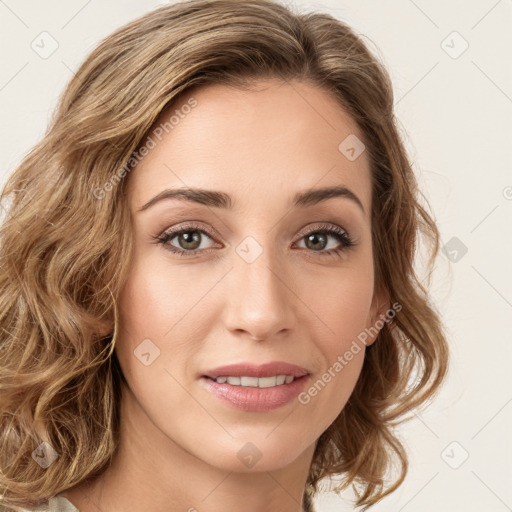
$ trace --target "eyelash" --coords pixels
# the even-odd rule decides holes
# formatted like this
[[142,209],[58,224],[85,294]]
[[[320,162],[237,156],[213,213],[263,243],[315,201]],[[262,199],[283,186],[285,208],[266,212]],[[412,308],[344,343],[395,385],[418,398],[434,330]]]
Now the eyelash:
[[[337,257],[347,249],[355,245],[354,242],[346,231],[336,226],[326,224],[322,224],[310,231],[299,238],[301,240],[312,234],[321,233],[330,235],[337,239],[342,245],[337,248],[328,250],[316,251],[310,250],[310,252],[317,253],[322,257]],[[201,227],[193,224],[189,224],[178,229],[165,232],[160,235],[152,237],[156,243],[165,246],[170,240],[183,233],[195,231],[202,233],[213,239],[213,235]],[[169,244],[165,249],[181,257],[192,256],[208,250],[208,249],[183,250]]]

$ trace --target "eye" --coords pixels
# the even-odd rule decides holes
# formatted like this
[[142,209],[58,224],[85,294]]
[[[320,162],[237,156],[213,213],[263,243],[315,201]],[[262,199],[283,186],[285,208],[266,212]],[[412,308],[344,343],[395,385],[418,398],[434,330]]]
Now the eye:
[[157,243],[161,244],[168,250],[180,256],[188,256],[203,252],[207,249],[203,243],[205,238],[212,238],[210,234],[203,229],[191,224],[177,229],[162,233],[161,235],[156,238]]
[[[336,256],[350,247],[354,246],[355,244],[347,232],[343,229],[337,226],[327,224],[323,224],[318,226],[313,230],[304,235],[300,239],[300,241],[305,241],[305,248],[317,253],[321,256]],[[329,238],[334,239],[334,243],[329,244]]]

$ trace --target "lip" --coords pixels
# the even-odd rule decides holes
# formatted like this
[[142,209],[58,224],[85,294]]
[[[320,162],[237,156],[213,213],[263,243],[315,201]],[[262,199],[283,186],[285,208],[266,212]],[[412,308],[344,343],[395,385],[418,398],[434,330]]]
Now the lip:
[[[305,368],[281,361],[277,361],[259,365],[255,365],[251,363],[241,363],[223,366],[208,371],[200,377],[200,382],[207,391],[211,393],[224,403],[236,408],[249,412],[262,412],[274,410],[291,402],[304,388],[310,374]],[[214,379],[220,376],[230,376],[267,377],[276,375],[290,375],[296,378],[290,383],[267,388],[235,386],[227,383],[217,383]]]
[[279,408],[289,403],[302,391],[309,376],[302,376],[294,380],[290,383],[268,388],[245,387],[241,386],[231,385],[227,383],[219,383],[207,377],[201,377],[200,382],[206,389],[223,402],[235,408],[250,412],[264,412]]
[[282,361],[275,361],[258,365],[247,362],[238,363],[219,367],[207,371],[201,376],[213,379],[222,376],[233,376],[264,377],[268,377],[276,375],[290,375],[297,378],[305,376],[309,374],[308,370],[302,367]]

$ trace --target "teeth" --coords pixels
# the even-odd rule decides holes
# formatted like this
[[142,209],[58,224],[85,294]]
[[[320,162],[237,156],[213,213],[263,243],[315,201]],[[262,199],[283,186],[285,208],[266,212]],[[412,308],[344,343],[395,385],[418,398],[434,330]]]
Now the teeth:
[[261,378],[245,376],[238,377],[232,376],[221,376],[216,378],[215,381],[219,383],[229,383],[227,384],[248,387],[258,387],[263,388],[274,387],[278,385],[289,384],[294,380],[294,376],[278,375],[277,376],[265,377]]
[[258,387],[258,380],[260,380],[256,377],[251,377],[244,376],[240,377],[240,384],[241,386],[252,387]]
[[257,383],[260,388],[272,387],[276,386],[277,380],[277,376],[274,376],[270,377],[261,378],[255,379],[259,382]]

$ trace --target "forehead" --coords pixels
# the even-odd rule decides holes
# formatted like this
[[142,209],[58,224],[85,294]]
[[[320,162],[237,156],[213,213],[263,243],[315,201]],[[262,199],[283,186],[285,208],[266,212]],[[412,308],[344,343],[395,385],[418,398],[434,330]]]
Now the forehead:
[[225,191],[235,198],[247,199],[251,196],[273,200],[285,193],[290,196],[297,190],[343,184],[358,194],[366,209],[370,207],[371,198],[370,171],[361,131],[355,122],[329,93],[308,83],[295,81],[262,80],[253,84],[249,90],[218,84],[189,89],[172,105],[162,112],[153,127],[146,144],[149,149],[129,176],[129,191],[132,204],[138,207],[165,188],[182,187],[199,187]]

